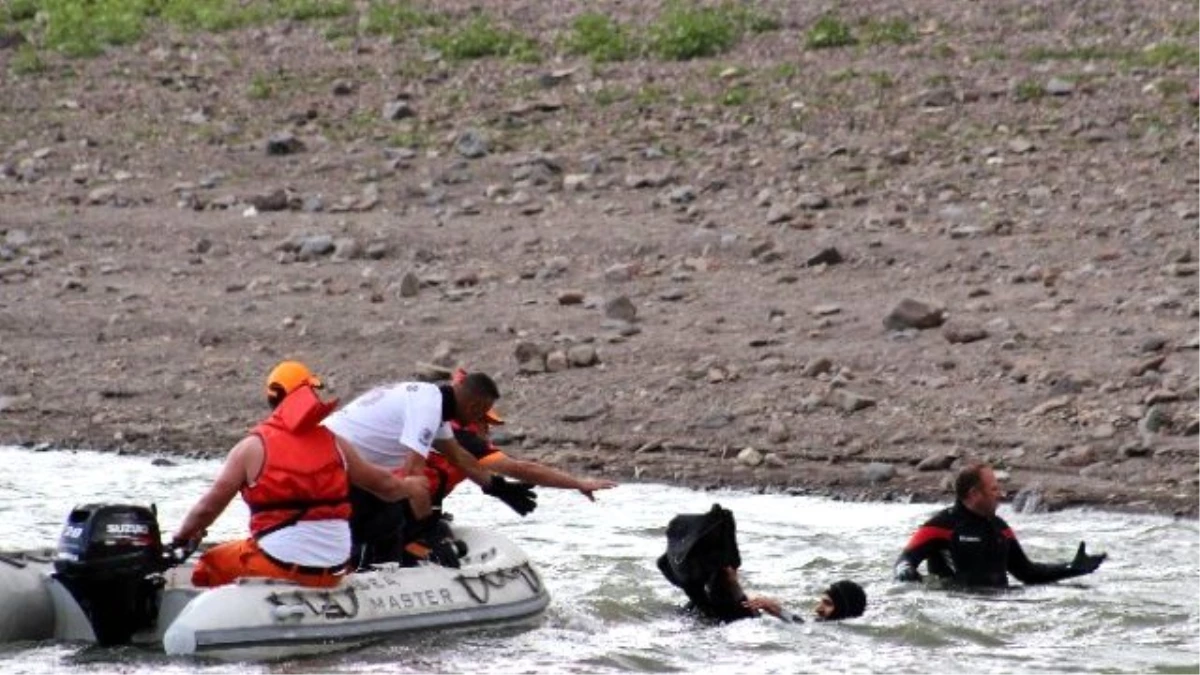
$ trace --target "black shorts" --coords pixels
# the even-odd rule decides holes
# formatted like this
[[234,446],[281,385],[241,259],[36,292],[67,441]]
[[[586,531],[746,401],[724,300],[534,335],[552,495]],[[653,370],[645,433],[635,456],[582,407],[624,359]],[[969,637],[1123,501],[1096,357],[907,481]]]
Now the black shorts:
[[352,510],[350,522],[354,559],[360,563],[381,562],[399,560],[411,532],[418,524],[408,500],[389,502],[352,485],[349,494]]

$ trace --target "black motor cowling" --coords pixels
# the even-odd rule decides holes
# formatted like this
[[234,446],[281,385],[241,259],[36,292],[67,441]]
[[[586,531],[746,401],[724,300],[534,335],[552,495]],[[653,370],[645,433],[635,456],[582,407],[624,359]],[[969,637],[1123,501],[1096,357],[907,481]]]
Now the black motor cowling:
[[73,508],[60,536],[55,564],[55,576],[71,593],[89,619],[98,642],[103,645],[127,644],[134,632],[153,625],[158,612],[158,593],[163,583],[160,573],[167,567],[155,507],[111,504],[88,504]]

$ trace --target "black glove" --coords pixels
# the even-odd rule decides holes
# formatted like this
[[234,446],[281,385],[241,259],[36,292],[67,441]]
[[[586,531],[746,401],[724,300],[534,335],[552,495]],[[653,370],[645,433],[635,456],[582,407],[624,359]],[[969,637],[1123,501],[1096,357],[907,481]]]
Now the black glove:
[[174,536],[164,552],[164,561],[167,567],[178,565],[186,561],[191,555],[197,551],[203,538],[207,535],[207,531],[203,530],[195,538],[188,540],[180,539]]
[[483,493],[502,501],[520,515],[524,516],[533,511],[537,505],[537,497],[531,484],[520,482],[511,482],[499,475],[494,474],[487,486],[482,488]]
[[1069,568],[1080,575],[1093,573],[1107,558],[1107,553],[1103,553],[1096,555],[1087,555],[1085,547],[1085,542],[1081,541],[1075,557],[1069,565]]

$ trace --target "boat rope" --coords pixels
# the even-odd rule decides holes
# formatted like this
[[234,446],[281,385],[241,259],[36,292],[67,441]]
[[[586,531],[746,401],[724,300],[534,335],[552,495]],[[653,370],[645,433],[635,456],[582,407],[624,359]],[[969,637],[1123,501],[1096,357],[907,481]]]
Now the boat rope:
[[[542,589],[542,582],[528,561],[519,566],[471,576],[460,574],[453,579],[460,583],[469,596],[479,604],[487,604],[490,600],[491,589],[503,588],[511,581],[518,578],[523,579],[533,593],[539,593]],[[479,581],[478,589],[469,582]]]

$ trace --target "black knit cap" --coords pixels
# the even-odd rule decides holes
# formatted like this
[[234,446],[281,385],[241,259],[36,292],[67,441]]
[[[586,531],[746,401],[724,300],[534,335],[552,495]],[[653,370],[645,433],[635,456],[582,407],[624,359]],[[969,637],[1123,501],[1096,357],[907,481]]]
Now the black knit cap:
[[841,580],[829,586],[825,593],[834,603],[834,610],[828,618],[830,620],[836,620],[861,616],[865,611],[867,600],[864,590],[855,582],[848,580]]

